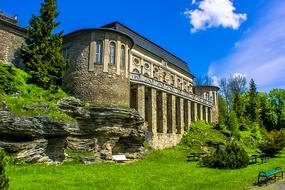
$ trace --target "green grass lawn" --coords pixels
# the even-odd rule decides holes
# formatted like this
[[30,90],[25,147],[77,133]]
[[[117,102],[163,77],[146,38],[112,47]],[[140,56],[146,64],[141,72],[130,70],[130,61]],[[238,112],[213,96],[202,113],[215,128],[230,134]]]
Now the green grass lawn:
[[161,189],[191,189],[195,190],[204,189],[223,190],[242,189],[246,189],[256,182],[259,171],[263,169],[271,169],[277,166],[281,166],[285,170],[285,161],[284,157],[270,159],[269,163],[251,165],[244,169],[230,170],[226,170],[203,168],[198,165],[197,162],[186,162],[186,153],[178,148],[159,151],[154,151],[143,160],[128,164],[117,164],[109,163],[88,165],[67,163],[58,166],[38,165],[40,164],[33,165],[11,166],[7,169],[7,173],[10,179],[10,189],[27,189],[38,190],[42,189],[46,190],[49,189],[53,190],[58,189],[62,190],[83,189],[95,189],[102,190],[107,189],[114,190],[131,189],[129,190],[140,189],[152,189],[156,190]]

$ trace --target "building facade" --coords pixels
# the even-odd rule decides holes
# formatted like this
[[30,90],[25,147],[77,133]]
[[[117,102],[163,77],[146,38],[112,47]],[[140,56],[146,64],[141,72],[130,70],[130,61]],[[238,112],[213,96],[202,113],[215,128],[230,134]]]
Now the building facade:
[[8,63],[18,63],[20,62],[19,55],[19,50],[24,40],[24,37],[26,33],[26,29],[18,26],[18,21],[16,16],[11,17],[5,16],[1,11],[0,13],[0,61],[4,61]]
[[64,78],[64,88],[77,98],[99,105],[109,106],[128,107],[135,108],[145,120],[148,130],[148,141],[153,148],[164,148],[177,145],[180,141],[183,134],[188,128],[193,121],[202,120],[209,122],[217,122],[218,118],[218,103],[217,94],[218,88],[213,86],[194,86],[194,77],[188,68],[187,63],[125,26],[117,22],[115,22],[96,29],[84,29],[73,32],[64,36],[64,42],[62,50],[64,57],[68,60],[68,64]]

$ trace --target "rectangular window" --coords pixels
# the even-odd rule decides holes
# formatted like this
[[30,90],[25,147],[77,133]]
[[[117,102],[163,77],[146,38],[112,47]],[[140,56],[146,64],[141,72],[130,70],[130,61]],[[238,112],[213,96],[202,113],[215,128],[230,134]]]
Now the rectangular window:
[[97,41],[96,44],[96,63],[102,64],[103,60],[103,42],[101,41]]

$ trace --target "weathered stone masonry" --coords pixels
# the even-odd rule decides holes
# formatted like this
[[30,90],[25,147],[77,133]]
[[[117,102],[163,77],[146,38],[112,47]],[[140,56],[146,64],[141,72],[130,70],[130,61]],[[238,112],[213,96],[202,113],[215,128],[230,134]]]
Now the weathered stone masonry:
[[0,14],[0,60],[10,63],[18,63],[20,59],[18,53],[19,53],[19,49],[21,46],[24,40],[24,36],[26,32],[26,29],[19,27],[18,24],[16,17],[12,17],[12,18],[5,16],[1,13]]

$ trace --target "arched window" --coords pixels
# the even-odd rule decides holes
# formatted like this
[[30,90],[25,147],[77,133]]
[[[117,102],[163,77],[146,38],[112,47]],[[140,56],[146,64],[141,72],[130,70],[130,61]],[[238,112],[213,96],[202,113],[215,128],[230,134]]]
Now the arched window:
[[133,69],[132,73],[140,74],[139,70],[137,69]]
[[110,45],[110,64],[115,64],[116,53],[115,49],[116,51],[116,44],[113,42],[111,42]]
[[103,42],[100,40],[96,42],[96,63],[101,64],[103,63]]
[[124,68],[125,66],[125,54],[126,50],[125,52],[125,47],[123,44],[121,47],[121,61],[120,59],[121,63],[121,68]]

